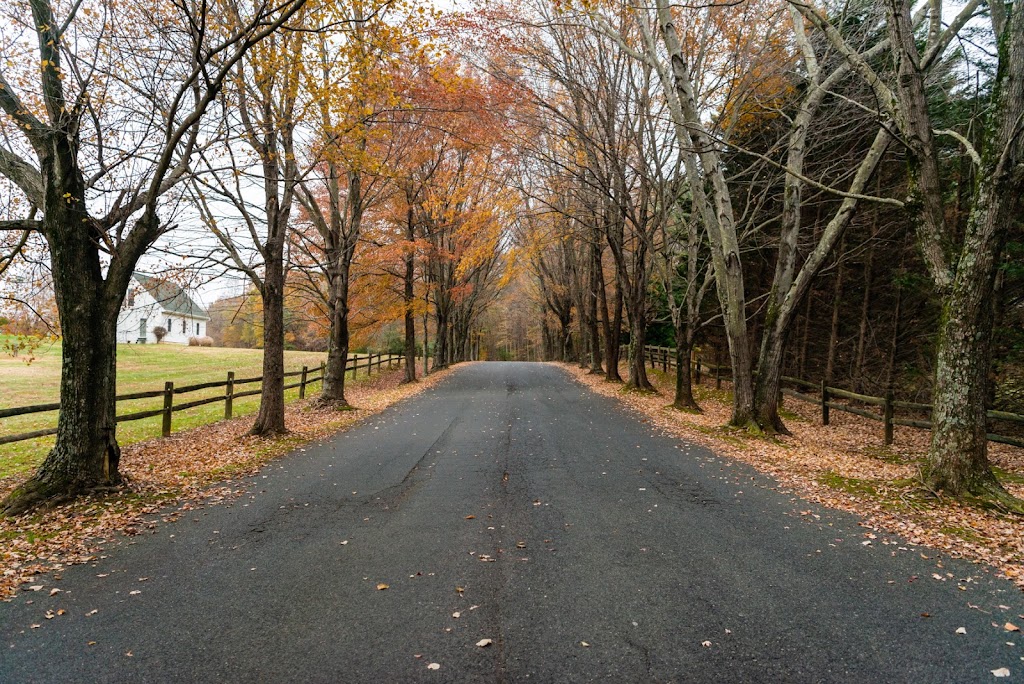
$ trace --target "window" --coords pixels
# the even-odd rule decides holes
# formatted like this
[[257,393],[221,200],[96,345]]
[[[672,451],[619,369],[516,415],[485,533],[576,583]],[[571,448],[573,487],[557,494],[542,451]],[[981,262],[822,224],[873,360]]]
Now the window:
[[187,323],[183,318],[182,323],[182,331],[181,329],[182,334],[185,334],[186,332],[186,327]]
[[198,336],[201,334],[200,329],[200,323],[196,323],[196,335]]
[[170,317],[167,319],[167,323],[166,328],[168,332],[172,332],[172,320]]

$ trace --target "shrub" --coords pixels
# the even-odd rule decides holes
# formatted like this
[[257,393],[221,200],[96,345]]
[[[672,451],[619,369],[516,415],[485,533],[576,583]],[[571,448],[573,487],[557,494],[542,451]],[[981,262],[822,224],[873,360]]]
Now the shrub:
[[208,336],[191,336],[188,341],[188,345],[190,346],[213,347],[213,339]]
[[156,338],[158,344],[160,343],[164,337],[168,334],[168,330],[161,326],[157,326],[153,328],[153,333]]

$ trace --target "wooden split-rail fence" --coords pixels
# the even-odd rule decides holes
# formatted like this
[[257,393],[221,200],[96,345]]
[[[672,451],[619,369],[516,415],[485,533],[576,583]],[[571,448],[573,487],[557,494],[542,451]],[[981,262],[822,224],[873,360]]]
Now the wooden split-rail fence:
[[[226,373],[226,380],[207,382],[177,387],[170,381],[166,382],[163,390],[155,390],[123,394],[116,397],[117,402],[163,397],[163,406],[159,408],[118,415],[115,419],[118,423],[162,416],[162,437],[170,436],[172,429],[172,417],[174,413],[213,403],[224,402],[224,419],[233,418],[233,400],[260,394],[261,388],[238,391],[238,387],[262,383],[263,376],[237,379],[233,370]],[[369,354],[364,356],[352,355],[347,359],[346,372],[352,372],[354,379],[359,370],[364,369],[371,376],[374,367],[381,368],[385,363],[389,368],[401,368],[405,356],[377,354]],[[298,388],[300,400],[304,398],[309,387],[317,383],[322,383],[325,375],[325,363],[310,369],[305,365],[299,370],[285,373],[285,390]],[[0,408],[0,419],[45,412],[60,411],[60,402],[22,407]],[[5,436],[0,436],[0,445],[53,435],[57,433],[57,427]],[[187,394],[214,388],[224,388],[224,393],[183,403],[175,403],[175,396]],[[298,378],[295,382],[287,383],[290,378]]]
[[[871,420],[883,422],[883,443],[888,446],[894,442],[894,426],[905,426],[931,430],[932,424],[930,420],[923,420],[920,416],[930,416],[932,405],[928,404],[897,400],[892,389],[881,397],[856,393],[845,389],[828,386],[824,380],[818,383],[783,375],[781,381],[790,386],[781,388],[781,394],[805,402],[821,406],[822,425],[829,425],[831,410],[846,412]],[[719,390],[723,379],[731,377],[731,369],[727,366],[704,363],[699,356],[691,359],[694,383],[699,385],[704,377],[714,377]],[[656,370],[659,366],[666,372],[676,367],[676,349],[667,347],[647,346],[645,350],[645,360]],[[1000,411],[990,410],[986,412],[990,422],[1024,424],[1024,415]],[[990,441],[1024,448],[1024,438],[990,433],[986,436]]]

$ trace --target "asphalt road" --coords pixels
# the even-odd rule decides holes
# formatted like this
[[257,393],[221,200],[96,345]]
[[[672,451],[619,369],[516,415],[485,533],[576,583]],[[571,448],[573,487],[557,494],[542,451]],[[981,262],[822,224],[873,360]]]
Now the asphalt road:
[[[458,368],[441,384],[334,438],[276,461],[244,484],[250,493],[229,505],[210,506],[108,549],[106,559],[38,580],[47,587],[0,606],[0,682],[983,682],[995,680],[990,670],[1007,667],[1013,681],[1024,681],[1024,636],[1002,629],[1007,620],[1024,626],[1024,601],[1015,587],[986,570],[880,534],[872,541],[854,517],[800,501],[748,467],[657,432],[610,400],[591,394],[552,365],[487,363]],[[60,609],[67,612],[50,620],[43,613]]]

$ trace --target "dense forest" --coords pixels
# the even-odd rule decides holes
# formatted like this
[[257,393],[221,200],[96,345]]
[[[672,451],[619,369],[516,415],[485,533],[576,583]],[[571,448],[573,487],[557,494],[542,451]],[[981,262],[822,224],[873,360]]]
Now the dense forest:
[[998,483],[986,459],[987,408],[1024,409],[1024,206],[1024,12],[1004,2],[741,0],[694,5],[538,0],[442,12],[405,0],[186,0],[130,8],[111,0],[12,0],[0,11],[10,27],[0,31],[0,274],[6,331],[26,339],[39,334],[37,319],[60,335],[64,362],[57,443],[37,473],[3,503],[8,513],[119,482],[114,403],[116,380],[115,326],[136,269],[144,267],[183,281],[210,281],[233,274],[245,291],[212,307],[220,342],[263,348],[265,383],[253,435],[284,433],[283,352],[287,346],[325,349],[329,356],[321,403],[345,408],[345,360],[352,349],[374,347],[406,354],[406,381],[417,381],[416,357],[426,352],[436,369],[475,359],[572,361],[636,391],[652,391],[642,353],[646,344],[675,348],[678,371],[673,406],[695,411],[690,359],[729,368],[733,426],[759,434],[787,433],[778,405],[783,374],[934,405],[932,442],[921,482],[934,492],[981,495],[1019,509]]

